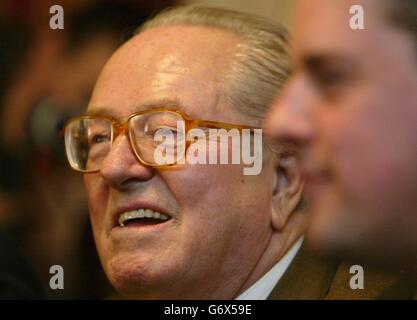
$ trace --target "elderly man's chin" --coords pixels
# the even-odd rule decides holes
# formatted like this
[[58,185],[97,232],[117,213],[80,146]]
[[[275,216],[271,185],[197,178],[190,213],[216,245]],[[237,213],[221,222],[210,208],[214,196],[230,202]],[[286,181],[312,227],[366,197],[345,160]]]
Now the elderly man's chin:
[[170,288],[178,277],[176,270],[179,270],[178,263],[173,257],[159,257],[155,258],[156,254],[150,252],[146,253],[136,250],[136,252],[120,252],[113,255],[103,264],[107,276],[114,288],[124,297],[134,299],[175,299],[167,288]]
[[158,295],[159,288],[168,288],[172,286],[173,279],[178,278],[179,270],[185,270],[183,261],[187,258],[185,253],[179,250],[178,246],[171,246],[171,244],[181,242],[175,237],[177,236],[175,228],[171,225],[163,232],[155,232],[136,230],[135,228],[119,230],[119,234],[110,232],[108,235],[104,231],[96,240],[100,258],[105,272],[110,282],[115,289],[124,296],[129,298],[144,299],[152,299],[165,298]]

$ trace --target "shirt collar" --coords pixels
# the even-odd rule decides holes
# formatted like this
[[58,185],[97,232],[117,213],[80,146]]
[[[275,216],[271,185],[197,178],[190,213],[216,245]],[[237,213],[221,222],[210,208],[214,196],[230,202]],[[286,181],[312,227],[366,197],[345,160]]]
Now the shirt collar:
[[234,300],[266,300],[275,287],[278,283],[289,266],[295,257],[301,246],[303,242],[303,237],[301,237],[292,247],[278,263],[274,266],[263,276],[249,288]]

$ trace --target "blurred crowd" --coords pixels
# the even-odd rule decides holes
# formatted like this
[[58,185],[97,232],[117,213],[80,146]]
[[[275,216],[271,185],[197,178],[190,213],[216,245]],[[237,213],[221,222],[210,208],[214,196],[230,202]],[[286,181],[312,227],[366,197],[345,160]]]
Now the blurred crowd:
[[[144,1],[65,1],[1,0],[0,5],[0,214],[0,231],[15,239],[40,276],[48,296],[52,298],[105,298],[113,295],[101,268],[93,242],[83,185],[82,176],[74,174],[66,163],[63,144],[59,131],[66,119],[74,115],[83,113],[100,70],[113,51],[148,17],[175,2],[170,0]],[[65,272],[65,290],[50,290],[48,286],[50,275],[49,270],[52,265],[61,265]],[[64,30],[51,30],[49,26],[50,15],[49,8],[54,4],[60,4],[64,9]]]

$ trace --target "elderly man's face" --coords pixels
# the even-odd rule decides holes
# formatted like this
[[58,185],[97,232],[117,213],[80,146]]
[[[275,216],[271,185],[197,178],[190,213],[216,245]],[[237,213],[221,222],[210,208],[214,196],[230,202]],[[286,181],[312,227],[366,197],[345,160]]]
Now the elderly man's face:
[[[243,176],[243,165],[184,165],[166,169],[153,169],[140,164],[135,157],[126,136],[118,136],[99,173],[85,175],[85,179],[94,234],[100,257],[106,273],[114,286],[122,292],[141,298],[232,298],[253,269],[264,250],[271,235],[271,204],[272,166],[264,162],[263,170],[259,176]],[[87,111],[102,114],[109,114],[123,121],[132,113],[154,107],[175,106],[178,100],[182,102],[182,111],[194,118],[250,125],[254,123],[227,104],[223,95],[223,79],[230,66],[230,60],[239,39],[233,35],[226,32],[198,27],[182,27],[178,26],[153,29],[136,36],[115,53],[104,69],[97,84]],[[171,217],[166,222],[152,225],[132,224],[122,227],[116,222],[122,212],[141,208],[155,209]]]
[[307,179],[307,188],[314,217],[310,234],[316,245],[331,251],[369,255],[383,259],[393,253],[406,259],[410,247],[417,248],[417,203],[416,199],[417,181],[417,67],[413,39],[402,30],[393,27],[388,21],[380,1],[360,1],[365,11],[365,30],[352,30],[349,26],[350,14],[348,9],[359,1],[333,0],[309,1],[300,1],[294,33],[294,52],[295,72],[284,93],[276,99],[267,125],[270,132],[275,138],[294,142],[303,147]]

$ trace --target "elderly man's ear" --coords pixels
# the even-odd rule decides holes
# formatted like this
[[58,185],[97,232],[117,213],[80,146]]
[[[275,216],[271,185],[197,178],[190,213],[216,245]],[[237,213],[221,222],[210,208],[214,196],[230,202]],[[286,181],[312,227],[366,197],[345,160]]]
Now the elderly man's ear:
[[298,159],[295,155],[282,155],[277,161],[275,168],[275,173],[272,182],[271,193],[272,191],[272,226],[278,231],[283,229],[287,223],[291,215],[301,200],[304,185],[302,177],[301,170]]

